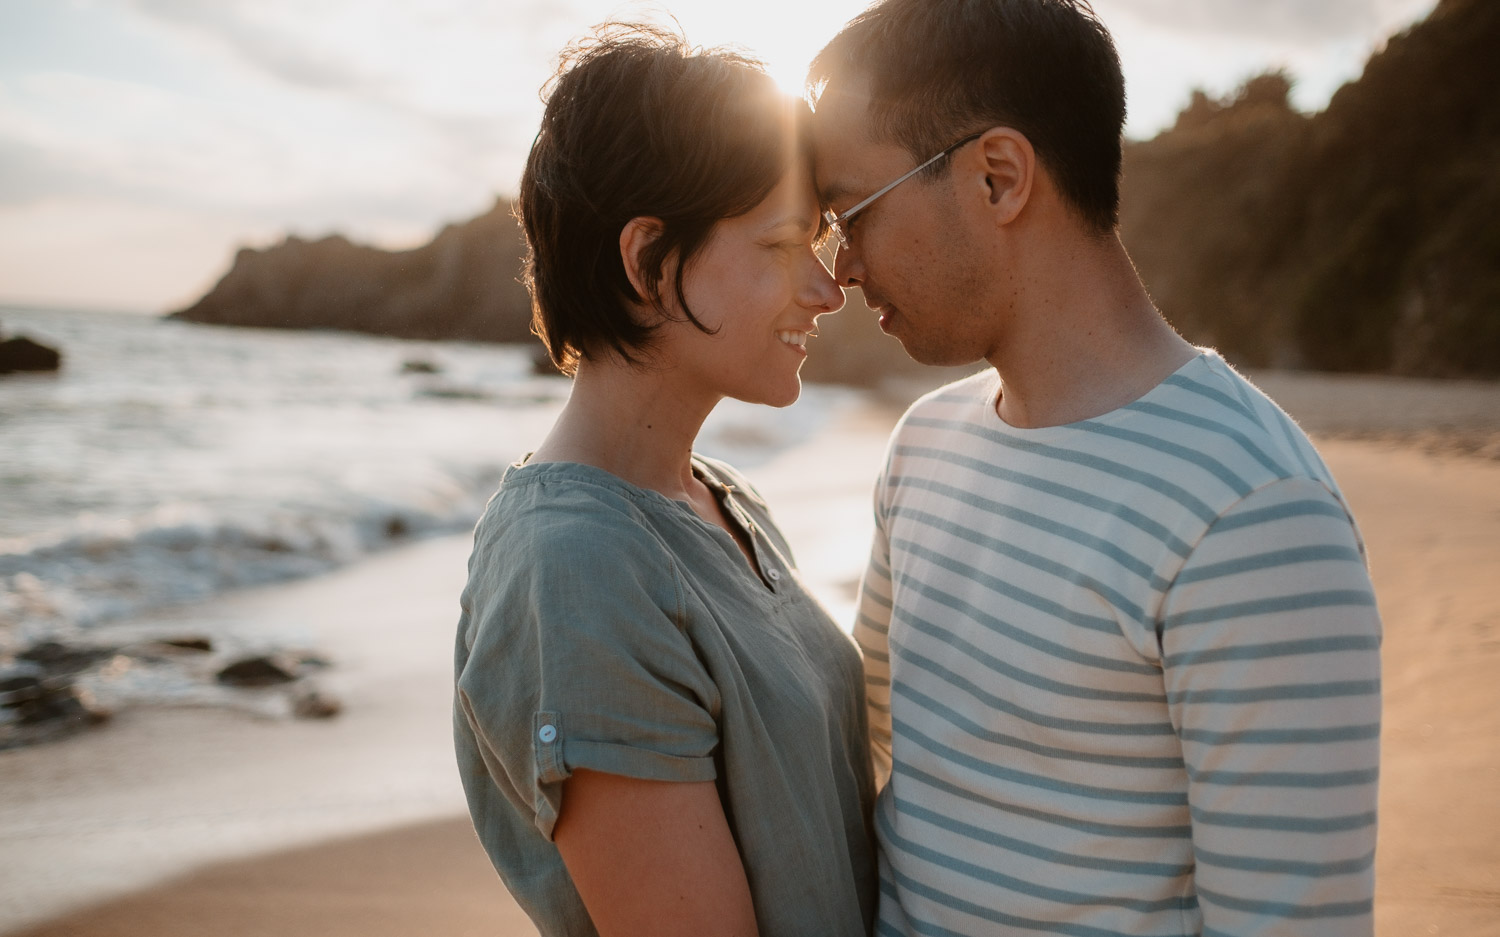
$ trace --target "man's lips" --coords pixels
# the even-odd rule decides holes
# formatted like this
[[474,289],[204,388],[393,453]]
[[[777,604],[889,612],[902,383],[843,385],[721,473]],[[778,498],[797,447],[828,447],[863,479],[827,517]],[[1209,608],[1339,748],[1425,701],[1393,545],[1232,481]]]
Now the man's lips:
[[896,315],[895,308],[880,298],[872,296],[867,288],[864,295],[866,306],[878,315],[880,328],[886,332],[890,332],[890,326]]

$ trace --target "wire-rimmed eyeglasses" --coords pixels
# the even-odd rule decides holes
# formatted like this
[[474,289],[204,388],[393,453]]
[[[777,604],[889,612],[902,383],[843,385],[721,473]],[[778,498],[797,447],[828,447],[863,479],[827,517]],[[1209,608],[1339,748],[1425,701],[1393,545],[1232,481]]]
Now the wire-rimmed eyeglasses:
[[823,218],[836,237],[840,247],[848,248],[849,242],[848,226],[854,217],[877,200],[913,176],[970,142],[976,140],[984,134],[980,131],[969,135],[959,140],[862,200],[841,214],[828,210],[823,212]]

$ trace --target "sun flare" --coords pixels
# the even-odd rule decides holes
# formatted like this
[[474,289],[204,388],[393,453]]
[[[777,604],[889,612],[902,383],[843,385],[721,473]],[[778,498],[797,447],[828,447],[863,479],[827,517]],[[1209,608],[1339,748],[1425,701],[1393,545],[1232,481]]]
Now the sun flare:
[[673,10],[692,43],[706,45],[732,45],[745,48],[765,62],[768,72],[784,92],[799,97],[803,94],[806,69],[811,59],[840,27],[866,5],[867,0],[839,0],[813,5],[786,0],[764,0],[753,5],[725,4],[713,2],[675,4]]

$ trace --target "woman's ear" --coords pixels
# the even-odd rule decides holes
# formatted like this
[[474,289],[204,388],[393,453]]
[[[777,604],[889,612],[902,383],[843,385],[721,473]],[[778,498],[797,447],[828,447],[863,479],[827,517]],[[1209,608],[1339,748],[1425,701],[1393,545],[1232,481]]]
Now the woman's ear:
[[982,162],[988,205],[997,224],[1007,224],[1020,215],[1030,198],[1037,168],[1035,151],[1025,135],[1009,127],[995,127],[983,134],[977,142],[976,149]]
[[624,269],[637,295],[643,304],[649,304],[656,293],[657,283],[645,275],[642,264],[642,256],[646,250],[663,232],[664,224],[660,219],[646,216],[638,216],[627,222],[621,230],[619,244]]

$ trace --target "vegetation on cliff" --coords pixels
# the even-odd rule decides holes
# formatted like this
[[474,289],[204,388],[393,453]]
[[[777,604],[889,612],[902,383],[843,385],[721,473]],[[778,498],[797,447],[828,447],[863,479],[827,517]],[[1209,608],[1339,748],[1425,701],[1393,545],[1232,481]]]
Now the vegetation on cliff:
[[1126,149],[1121,233],[1158,305],[1188,338],[1213,345],[1247,365],[1446,376],[1500,374],[1500,96],[1500,5],[1487,0],[1442,0],[1427,20],[1393,39],[1370,60],[1361,79],[1339,89],[1324,112],[1306,117],[1288,106],[1289,78],[1278,73],[1255,77],[1226,101],[1197,94],[1171,131]]

